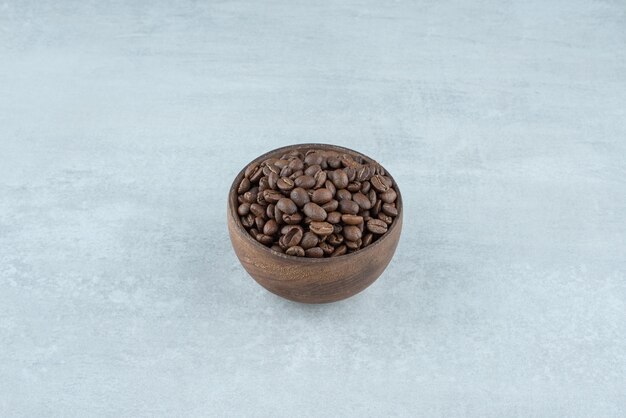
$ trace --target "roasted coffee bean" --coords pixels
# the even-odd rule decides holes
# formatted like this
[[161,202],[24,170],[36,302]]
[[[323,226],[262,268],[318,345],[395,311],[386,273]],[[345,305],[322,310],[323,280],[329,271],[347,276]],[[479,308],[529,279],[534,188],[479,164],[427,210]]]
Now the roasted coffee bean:
[[292,228],[285,234],[283,240],[285,246],[287,247],[291,247],[295,246],[299,244],[303,236],[303,233],[301,228]]
[[348,181],[348,177],[345,171],[341,169],[337,169],[331,172],[331,179],[334,184],[338,190],[341,189],[345,189],[349,182]]
[[383,178],[379,173],[371,178],[370,182],[373,188],[377,191],[381,193],[382,193],[386,192],[389,188]]
[[336,189],[332,181],[328,180],[325,183],[324,188],[325,188],[330,191],[334,198],[336,191]]
[[257,241],[263,244],[264,245],[271,245],[273,242],[273,238],[270,236],[260,233],[256,236]]
[[311,202],[304,204],[303,210],[304,214],[309,217],[313,221],[324,221],[327,216],[327,212],[321,207],[318,204]]
[[288,214],[292,214],[296,212],[297,211],[297,207],[296,205],[291,199],[287,198],[282,198],[276,203],[276,207],[284,213]]
[[244,216],[250,213],[250,207],[251,207],[250,203],[243,203],[238,206],[238,210],[237,211],[240,216]]
[[244,177],[240,183],[238,189],[238,194],[242,194],[246,192],[250,189],[251,185],[250,180],[246,177]]
[[389,216],[394,217],[398,215],[398,211],[394,204],[390,203],[384,203],[382,206],[382,210],[385,214]]
[[339,204],[339,203],[337,200],[333,199],[328,202],[322,205],[322,207],[326,212],[330,212],[334,211],[338,208]]
[[342,245],[338,247],[337,247],[330,256],[333,257],[334,257],[346,254],[347,250],[347,246],[346,245]]
[[300,243],[300,246],[304,248],[306,250],[310,248],[315,247],[319,243],[319,239],[317,235],[309,231],[305,233],[304,233],[303,237]]
[[357,181],[364,182],[370,179],[371,175],[370,166],[366,165],[362,165],[357,169],[356,178]]
[[314,152],[307,155],[306,156],[304,162],[308,165],[321,165],[322,161],[324,160],[323,156],[319,153],[318,152]]
[[274,210],[274,218],[277,222],[279,225],[283,222],[282,220],[283,212],[279,209],[277,205],[275,205]]
[[335,247],[340,245],[343,243],[344,239],[343,235],[340,235],[336,233],[333,233],[327,237],[326,242],[327,242]]
[[313,177],[309,175],[301,175],[295,179],[295,185],[298,187],[306,189],[310,189],[314,187],[316,182],[314,178],[315,177]]
[[336,224],[338,223],[342,220],[342,216],[340,212],[334,211],[327,214],[327,216],[326,221],[332,224]]
[[349,214],[345,214],[341,216],[341,220],[347,225],[357,225],[363,223],[363,217],[361,216],[353,215]]
[[377,219],[371,219],[371,220],[367,222],[367,229],[371,232],[375,234],[383,234],[388,231],[387,230],[388,226],[387,225],[384,221]]
[[339,211],[343,214],[351,214],[356,215],[358,212],[360,207],[357,203],[351,200],[344,199],[339,202]]
[[393,221],[393,218],[390,216],[385,214],[385,213],[382,212],[378,214],[377,218],[382,221],[386,223],[387,225],[391,225]]
[[285,191],[287,191],[293,189],[295,185],[294,181],[290,179],[287,177],[280,177],[282,178],[278,179],[276,184],[279,189]]
[[357,241],[345,241],[345,245],[346,245],[348,249],[355,250],[359,249],[362,245],[362,239],[358,239]]
[[288,248],[285,252],[285,254],[292,256],[303,257],[305,256],[305,251],[302,247],[298,246],[293,246]]
[[242,217],[241,218],[242,225],[247,228],[251,228],[254,224],[255,220],[255,216],[253,214],[249,213],[248,214]]
[[304,170],[305,175],[307,175],[313,177],[318,173],[321,169],[320,165],[312,165],[310,166]]
[[318,247],[322,249],[325,255],[329,255],[333,253],[334,251],[334,247],[326,242],[320,242],[318,245]]
[[326,236],[331,234],[334,230],[333,225],[327,222],[321,221],[323,222],[317,221],[312,221],[309,227],[311,231],[320,236]]
[[291,191],[290,196],[291,200],[299,207],[302,207],[311,201],[310,200],[308,193],[304,188],[300,187],[297,187]]
[[362,247],[366,247],[372,243],[373,238],[373,234],[370,232],[369,232],[365,234],[362,239]]
[[319,189],[318,189],[313,192],[311,200],[315,203],[319,204],[323,204],[329,202],[333,197],[332,193],[327,189],[323,188]]
[[357,181],[352,181],[354,182],[350,182],[346,188],[348,191],[353,192],[351,193],[358,192],[361,188],[361,183]]
[[316,183],[315,184],[314,188],[318,189],[322,187],[325,183],[327,179],[327,175],[325,171],[319,171],[315,174],[314,178]]
[[259,204],[257,203],[252,203],[250,206],[250,212],[252,213],[256,216],[264,216],[265,214],[265,208]]
[[278,225],[274,219],[269,219],[265,224],[263,228],[263,232],[265,235],[269,235],[271,236],[277,233],[278,231]]
[[282,218],[285,223],[289,225],[297,225],[301,223],[303,219],[303,217],[300,213],[296,212],[297,213],[289,214],[283,214]]
[[266,215],[268,219],[274,219],[274,213],[275,205],[273,204],[269,204],[266,208]]
[[250,165],[245,169],[244,175],[246,178],[250,178],[255,171],[259,169],[259,165],[258,163],[254,163]]
[[352,225],[348,225],[343,228],[343,234],[346,239],[352,241],[356,241],[361,238],[362,234],[361,230],[356,226]]
[[269,189],[264,191],[263,192],[264,200],[268,203],[275,203],[279,200],[284,197],[284,195],[278,191]]
[[360,192],[356,192],[358,193],[353,194],[352,198],[354,202],[356,202],[361,209],[367,210],[371,208],[372,204],[367,196],[366,196]]
[[397,194],[394,189],[389,189],[389,190],[385,192],[380,195],[380,199],[384,202],[388,204],[392,203],[396,200],[397,196]]
[[350,200],[352,199],[352,195],[349,191],[345,189],[340,189],[342,190],[337,190],[336,195],[336,199],[340,201],[345,199]]
[[306,250],[305,249],[305,254],[307,257],[316,258],[322,258],[324,255],[322,248],[318,247],[313,247]]
[[259,163],[250,164],[244,171],[244,176],[236,186],[237,196],[237,211],[242,225],[257,241],[278,252],[287,252],[291,255],[311,257],[325,257],[349,254],[370,245],[386,232],[398,214],[396,203],[398,195],[391,179],[378,163],[347,153],[312,148],[304,151],[295,150],[284,153],[280,158],[270,157]]

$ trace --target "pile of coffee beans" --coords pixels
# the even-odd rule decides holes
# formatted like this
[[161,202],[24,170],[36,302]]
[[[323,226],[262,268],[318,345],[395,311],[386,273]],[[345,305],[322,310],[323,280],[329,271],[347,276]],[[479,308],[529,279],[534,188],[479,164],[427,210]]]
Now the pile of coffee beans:
[[367,161],[359,156],[318,149],[310,149],[305,151],[297,150],[246,167],[244,177],[238,186],[238,213],[242,224],[257,241],[275,251],[293,256],[318,258],[338,256],[354,252],[371,244],[384,235],[398,214],[396,205],[397,195],[392,182],[381,165],[373,161]]

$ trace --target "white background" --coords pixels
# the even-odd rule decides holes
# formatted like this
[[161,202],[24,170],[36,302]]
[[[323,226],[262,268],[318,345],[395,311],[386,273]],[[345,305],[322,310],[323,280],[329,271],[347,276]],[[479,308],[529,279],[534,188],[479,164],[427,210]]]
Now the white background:
[[[296,417],[363,416],[622,417],[626,414],[626,18],[623,1],[307,1],[167,2],[39,1],[0,1],[0,416],[241,416]],[[382,162],[398,181],[405,201],[405,225],[396,256],[382,277],[365,292],[344,302],[320,306],[297,305],[269,294],[246,275],[232,252],[226,229],[226,193],[234,176],[248,161],[273,148],[297,142],[327,142],[354,148]]]

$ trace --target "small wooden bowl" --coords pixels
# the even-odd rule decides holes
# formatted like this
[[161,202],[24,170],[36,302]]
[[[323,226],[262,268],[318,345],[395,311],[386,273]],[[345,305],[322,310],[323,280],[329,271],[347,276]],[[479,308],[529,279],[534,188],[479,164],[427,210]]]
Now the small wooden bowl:
[[[228,227],[232,245],[238,258],[245,269],[258,283],[274,294],[295,301],[306,303],[324,303],[338,301],[354,295],[368,287],[381,275],[394,255],[401,234],[403,213],[401,194],[397,184],[393,181],[397,196],[398,215],[386,233],[371,245],[353,253],[331,258],[315,258],[297,257],[275,252],[255,240],[244,228],[237,213],[237,188],[244,176],[245,166],[235,179],[230,189],[228,199]],[[293,150],[306,150],[312,148],[336,151],[361,156],[367,161],[374,161],[370,158],[350,149],[332,145],[320,144],[298,144],[273,150],[257,158],[252,162],[261,162],[266,159],[279,156]]]

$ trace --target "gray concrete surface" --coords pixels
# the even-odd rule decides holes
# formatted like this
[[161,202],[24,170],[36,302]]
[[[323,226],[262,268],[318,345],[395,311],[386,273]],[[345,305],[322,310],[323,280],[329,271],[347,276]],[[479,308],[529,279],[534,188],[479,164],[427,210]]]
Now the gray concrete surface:
[[[624,417],[626,410],[626,6],[623,1],[279,1],[198,2],[0,1],[0,416],[68,416],[466,417]],[[406,200],[405,229],[395,258],[386,273],[367,291],[347,301],[325,306],[305,306],[282,300],[264,291],[245,274],[230,248],[225,223],[226,189],[244,163],[269,149],[296,142],[327,142],[353,147],[380,160],[396,176]]]

